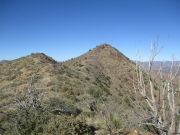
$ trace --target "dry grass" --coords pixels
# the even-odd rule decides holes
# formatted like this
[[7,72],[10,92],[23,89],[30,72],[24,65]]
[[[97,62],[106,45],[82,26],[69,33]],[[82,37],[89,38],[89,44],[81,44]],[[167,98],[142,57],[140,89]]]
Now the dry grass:
[[[0,107],[7,109],[3,111],[7,111],[13,103],[14,99],[13,98],[14,96],[28,88],[28,87],[33,77],[33,85],[37,88],[43,89],[47,96],[47,100],[50,98],[62,99],[67,101],[82,110],[82,112],[79,118],[88,121],[88,124],[97,126],[101,130],[108,132],[103,128],[107,126],[104,119],[104,116],[107,110],[109,111],[107,115],[115,115],[122,123],[124,130],[130,129],[138,126],[136,119],[136,115],[131,111],[133,108],[134,95],[133,84],[133,77],[135,73],[135,67],[134,63],[118,51],[110,46],[105,44],[97,47],[93,49],[81,56],[67,61],[62,63],[58,63],[44,54],[35,54],[1,64],[0,65]],[[132,124],[128,123],[133,120]]]

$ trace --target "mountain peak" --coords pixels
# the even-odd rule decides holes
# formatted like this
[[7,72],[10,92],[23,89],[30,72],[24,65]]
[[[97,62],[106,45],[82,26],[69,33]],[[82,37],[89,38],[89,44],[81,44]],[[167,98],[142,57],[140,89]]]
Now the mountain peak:
[[117,49],[111,45],[106,43],[98,45],[97,44],[96,48],[95,48],[87,54],[90,54],[91,56],[95,56],[108,57],[122,59],[130,60],[128,59],[130,58],[128,58],[122,53]]
[[103,48],[113,48],[110,44],[104,43],[99,45],[95,48],[105,49]]
[[97,45],[95,49],[96,50],[115,50],[114,46],[113,48],[112,45],[105,43],[103,44]]
[[57,63],[54,59],[50,57],[43,53],[31,53],[30,57],[34,58],[35,59],[41,60],[41,61],[53,63]]
[[43,53],[42,53],[36,52],[38,53],[31,53],[29,56],[33,58],[39,58],[42,59],[40,58],[48,59],[52,59],[52,58]]

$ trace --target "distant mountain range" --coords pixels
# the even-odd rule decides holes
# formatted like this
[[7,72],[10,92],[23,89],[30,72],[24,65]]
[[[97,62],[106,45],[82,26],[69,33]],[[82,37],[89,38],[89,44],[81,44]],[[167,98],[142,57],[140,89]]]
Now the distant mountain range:
[[[162,66],[162,71],[165,73],[169,73],[172,67],[172,61],[154,61],[153,64],[152,69],[155,71],[159,71],[160,67]],[[180,64],[180,61],[173,61],[173,70],[175,71],[179,68]],[[142,62],[142,66],[146,69],[148,69],[149,65],[149,62]],[[180,74],[180,71],[179,72]]]
[[2,64],[8,62],[8,60],[0,60],[0,64]]

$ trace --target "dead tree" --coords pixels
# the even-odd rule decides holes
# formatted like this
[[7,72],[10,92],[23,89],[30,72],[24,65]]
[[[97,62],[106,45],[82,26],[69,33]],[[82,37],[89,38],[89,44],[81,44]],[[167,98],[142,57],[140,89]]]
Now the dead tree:
[[[178,74],[179,68],[178,66],[178,69],[174,70],[174,62],[172,61],[170,72],[166,78],[163,74],[162,67],[162,65],[159,70],[158,76],[160,79],[160,84],[159,82],[155,82],[156,78],[154,77],[153,70],[153,63],[155,59],[155,58],[159,53],[161,49],[160,50],[158,46],[155,42],[152,46],[151,50],[151,54],[149,62],[148,70],[146,71],[145,71],[138,60],[136,63],[136,69],[135,90],[136,94],[137,92],[137,97],[143,97],[143,98],[148,105],[150,109],[149,113],[151,120],[151,121],[144,120],[144,122],[139,123],[148,126],[152,126],[157,129],[158,134],[165,135],[171,135],[175,134],[176,120],[176,103],[175,98],[176,94],[174,85],[174,81]],[[155,90],[155,88],[158,84],[158,90]],[[145,84],[145,82],[146,81],[149,83]]]

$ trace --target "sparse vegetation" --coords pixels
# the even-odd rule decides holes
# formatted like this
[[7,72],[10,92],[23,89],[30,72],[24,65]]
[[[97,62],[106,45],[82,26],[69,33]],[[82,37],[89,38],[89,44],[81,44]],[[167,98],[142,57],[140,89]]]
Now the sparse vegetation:
[[[146,116],[151,110],[144,99],[145,98],[137,95],[138,91],[134,91],[134,87],[138,84],[133,81],[136,75],[136,67],[134,63],[109,45],[105,44],[94,49],[81,56],[64,62],[58,63],[44,54],[33,54],[29,56],[0,64],[0,134],[5,135],[52,135],[57,135],[61,134],[68,135],[91,135],[95,134],[102,135],[107,134],[114,135],[127,133],[133,129],[137,129],[145,132],[152,131],[149,126],[140,126],[139,120],[142,120],[141,115]],[[159,98],[158,94],[160,87],[158,86],[159,82],[153,79],[154,87],[154,97]],[[149,88],[149,78],[143,70],[143,75],[145,87]],[[32,85],[28,85],[31,79]],[[178,114],[175,119],[179,119]],[[148,92],[146,96],[150,96]]]
[[70,105],[67,103],[58,99],[52,99],[48,100],[48,103],[43,103],[43,95],[42,91],[37,90],[35,87],[30,87],[28,91],[21,95],[19,95],[16,99],[15,107],[16,107],[14,111],[10,112],[4,114],[7,115],[7,119],[0,122],[4,123],[1,128],[5,130],[3,134],[9,135],[13,134],[14,135],[31,135],[38,134],[42,135],[46,134],[50,135],[51,134],[63,134],[61,135],[75,134],[82,135],[86,134],[91,135],[95,134],[95,132],[96,128],[92,126],[88,126],[85,122],[86,121],[81,121],[76,118],[76,116],[80,114],[82,112],[72,105]]

